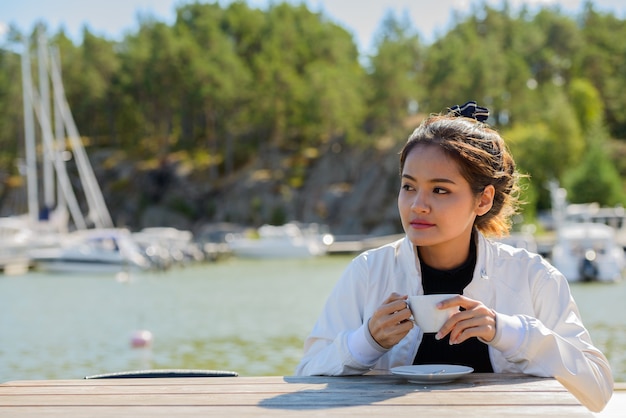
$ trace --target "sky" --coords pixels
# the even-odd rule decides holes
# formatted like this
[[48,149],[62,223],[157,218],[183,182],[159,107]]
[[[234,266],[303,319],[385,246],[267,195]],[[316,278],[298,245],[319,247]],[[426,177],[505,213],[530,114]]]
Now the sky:
[[[137,31],[139,14],[153,16],[158,20],[170,24],[174,22],[176,6],[197,0],[4,0],[0,0],[0,46],[5,44],[6,38],[5,34],[10,24],[16,26],[21,33],[30,33],[37,22],[44,22],[50,33],[55,33],[62,27],[66,34],[78,44],[82,42],[81,32],[86,25],[93,34],[115,40],[121,40],[125,33]],[[477,0],[288,0],[295,4],[306,3],[310,10],[322,13],[352,33],[362,53],[366,53],[372,45],[373,38],[387,12],[392,11],[399,17],[406,13],[423,41],[430,42],[440,33],[444,33],[450,26],[452,11],[458,11],[466,14]],[[566,12],[575,14],[581,11],[584,0],[508,0],[515,7],[525,3],[531,6],[542,5],[558,5]],[[593,0],[596,10],[604,12],[611,12],[621,19],[626,18],[626,0]],[[273,1],[277,3],[282,0],[247,0],[248,6],[264,9]],[[485,0],[496,7],[501,4],[501,0]],[[231,1],[219,0],[220,5],[226,7]],[[215,0],[206,1],[214,4]]]

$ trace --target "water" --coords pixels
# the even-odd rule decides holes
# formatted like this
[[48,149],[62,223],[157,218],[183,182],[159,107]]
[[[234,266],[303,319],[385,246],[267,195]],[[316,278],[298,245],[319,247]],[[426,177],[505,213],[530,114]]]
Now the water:
[[[0,276],[0,381],[31,379],[73,379],[100,373],[152,368],[188,368],[234,370],[243,375],[290,375],[301,357],[303,341],[316,319],[330,290],[351,258],[333,256],[310,260],[268,260],[258,261],[234,259],[172,270],[166,273],[141,274],[129,277],[62,275],[51,275],[33,272],[22,276]],[[572,290],[594,341],[609,358],[617,381],[626,381],[626,320],[619,309],[626,296],[626,283],[589,285],[573,284]],[[151,331],[154,339],[149,347],[133,348],[131,342],[132,332],[143,329]]]

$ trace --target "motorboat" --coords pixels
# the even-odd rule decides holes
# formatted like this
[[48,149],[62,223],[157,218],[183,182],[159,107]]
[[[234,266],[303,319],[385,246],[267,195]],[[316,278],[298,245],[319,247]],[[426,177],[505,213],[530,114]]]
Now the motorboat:
[[65,234],[59,231],[55,220],[32,222],[25,216],[0,217],[0,269],[7,274],[22,274],[29,270],[31,266],[30,252],[36,250],[56,247],[59,241]]
[[623,248],[615,240],[615,229],[607,225],[590,222],[581,222],[579,223],[564,223],[557,232],[557,238],[551,254],[551,263],[571,282],[589,282],[593,281],[606,282],[617,282],[623,278],[626,267],[626,256]]
[[288,223],[282,226],[264,225],[253,232],[227,236],[227,241],[233,254],[238,257],[251,258],[305,258],[325,255],[329,245],[331,245],[334,239],[332,235],[316,224],[306,226],[295,223]]
[[192,262],[199,262],[204,260],[204,253],[194,241],[193,232],[186,230],[181,230],[171,227],[147,227],[138,232],[131,233],[133,238],[151,261],[157,266],[162,269],[168,268],[176,264],[180,265]]
[[29,253],[35,269],[49,272],[78,273],[111,273],[141,271],[149,269],[152,265],[142,253],[139,247],[133,240],[129,230],[118,228],[107,228],[99,229],[80,230],[70,233],[62,240],[57,248],[34,250]]
[[28,246],[33,234],[31,230],[24,228],[21,224],[20,220],[16,218],[4,217],[0,219],[0,270],[6,274],[15,274],[24,273],[29,269],[30,260],[27,255]]

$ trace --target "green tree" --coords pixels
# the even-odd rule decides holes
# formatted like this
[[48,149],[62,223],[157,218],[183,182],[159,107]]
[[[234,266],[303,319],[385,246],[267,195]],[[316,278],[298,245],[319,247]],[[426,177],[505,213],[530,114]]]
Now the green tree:
[[533,72],[534,77],[539,84],[552,83],[559,85],[563,85],[571,79],[572,63],[572,58],[584,45],[582,36],[575,21],[557,10],[543,8],[537,13],[528,29],[532,30],[541,35],[541,42],[535,44],[535,48],[531,49],[526,57]]
[[[549,181],[555,178],[555,173],[551,172],[545,162],[550,160],[549,149],[553,146],[551,133],[548,124],[543,122],[525,124],[519,123],[515,124],[503,132],[503,136],[507,142],[520,171],[529,174],[529,180],[526,186],[529,196],[535,197],[534,203],[541,209],[550,208],[550,197],[546,187]],[[523,208],[528,210],[528,207]]]
[[563,185],[568,191],[568,200],[573,203],[586,203],[597,202],[602,206],[626,205],[626,196],[620,176],[612,163],[605,146],[607,137],[606,130],[597,122],[588,132],[590,146],[581,163],[573,167],[564,177]]
[[[515,44],[516,30],[508,11],[499,11],[483,5],[481,10],[476,10],[474,14],[464,18],[457,16],[458,22],[446,35],[436,41],[427,51],[423,74],[428,98],[425,102],[425,111],[439,112],[455,104],[461,104],[468,100],[474,100],[493,109],[508,110],[510,97],[518,88],[519,84],[506,85],[511,80],[519,81],[520,75],[524,78],[525,69],[516,62],[510,68],[506,60]],[[497,121],[500,114],[494,113],[494,117]]]
[[622,109],[626,108],[626,98],[623,93],[626,89],[626,44],[617,40],[626,38],[626,26],[623,20],[612,14],[596,12],[591,2],[587,2],[581,17],[582,27],[582,35],[585,40],[585,44],[576,55],[575,65],[579,77],[589,79],[599,92],[606,109],[604,119],[611,134],[622,139],[626,138],[626,112]]
[[376,39],[374,55],[370,57],[368,88],[369,96],[369,125],[377,134],[393,132],[399,128],[400,132],[404,133],[404,122],[411,112],[416,112],[420,97],[424,96],[420,78],[421,71],[423,64],[423,49],[418,37],[413,31],[411,24],[407,17],[399,19],[390,11],[384,19]]
[[[121,42],[111,42],[84,29],[82,43],[77,45],[61,31],[50,38],[59,49],[66,93],[79,130],[88,146],[117,147],[124,153],[155,161],[174,152],[188,156],[194,170],[208,169],[211,188],[225,183],[237,169],[255,164],[283,172],[280,192],[286,195],[305,181],[309,164],[335,140],[362,148],[381,138],[396,137],[419,117],[411,117],[418,102],[420,114],[438,111],[473,98],[492,110],[491,123],[503,132],[522,171],[531,175],[529,193],[539,210],[551,204],[544,183],[553,178],[574,188],[582,200],[591,198],[583,194],[584,177],[577,170],[612,167],[625,178],[626,98],[626,43],[615,41],[626,37],[625,20],[610,14],[598,13],[588,1],[581,16],[571,16],[554,7],[513,9],[507,1],[498,9],[481,2],[465,13],[458,13],[450,29],[429,46],[423,45],[407,17],[384,16],[373,54],[362,62],[351,34],[322,13],[311,12],[306,6],[272,2],[266,9],[252,8],[242,0],[228,4],[193,2],[178,6],[176,23],[169,25],[146,16],[139,19],[139,30],[126,35]],[[15,82],[20,66],[19,47],[0,50],[0,167],[2,174],[15,172],[15,157],[20,157],[23,135],[21,84]],[[601,174],[604,189],[613,190],[614,174],[609,170]],[[23,36],[12,29],[10,43]]]
[[115,44],[91,33],[88,29],[84,28],[82,33],[83,41],[82,45],[77,46],[62,32],[55,34],[50,43],[58,47],[63,80],[72,80],[64,83],[64,88],[73,116],[81,134],[95,140],[102,139],[101,146],[111,145],[111,139],[115,137],[114,117],[115,113],[113,81],[119,70],[119,60],[115,50]]
[[583,131],[591,129],[598,124],[602,124],[604,113],[604,107],[598,91],[588,79],[575,78],[569,85],[569,97],[576,114],[576,118],[579,122]]
[[232,42],[231,33],[225,27],[225,13],[218,5],[204,5],[196,3],[182,7],[177,10],[177,20],[174,28],[178,43],[178,59],[181,70],[181,105],[184,110],[183,116],[184,137],[192,136],[194,148],[206,148],[210,154],[211,180],[216,180],[218,176],[217,166],[227,159],[229,168],[233,166],[229,132],[236,129],[240,121],[241,106],[249,101],[249,92],[253,87],[251,74],[249,69],[238,55],[236,45]]
[[15,174],[17,169],[15,162],[17,157],[23,154],[24,144],[22,100],[22,90],[21,63],[20,56],[16,53],[7,49],[0,49],[0,170],[1,182],[6,181],[9,174]]
[[[254,108],[252,120],[260,134],[267,138],[268,143],[276,147],[303,147],[320,145],[332,135],[349,132],[360,121],[363,110],[362,88],[363,72],[358,62],[358,52],[349,33],[335,24],[322,19],[320,15],[311,12],[304,6],[295,7],[285,4],[269,7],[265,24],[261,33],[263,41],[258,52],[252,59],[252,69],[256,83],[254,90]],[[339,89],[347,95],[340,98],[335,89]],[[326,83],[332,79],[333,83]]]
[[573,109],[561,88],[548,85],[539,95],[536,105],[543,111],[537,121],[528,123],[517,122],[504,132],[504,136],[508,139],[513,153],[519,166],[531,176],[531,183],[537,196],[537,204],[539,209],[545,209],[550,207],[550,196],[546,185],[550,181],[555,179],[562,181],[565,172],[571,167],[579,163],[585,147],[584,139]]

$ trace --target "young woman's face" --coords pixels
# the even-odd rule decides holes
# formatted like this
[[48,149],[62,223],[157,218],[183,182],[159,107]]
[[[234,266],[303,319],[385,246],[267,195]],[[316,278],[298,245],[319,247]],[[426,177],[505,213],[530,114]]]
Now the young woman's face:
[[487,212],[491,206],[491,200],[483,195],[477,197],[472,193],[470,185],[460,172],[458,164],[437,146],[431,145],[418,145],[411,150],[406,158],[402,173],[401,186],[398,198],[399,211],[404,230],[413,244],[427,251],[430,255],[441,254],[449,261],[458,254],[458,264],[463,262],[469,250],[469,242],[475,217]]

